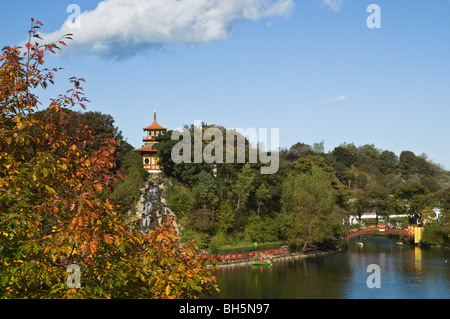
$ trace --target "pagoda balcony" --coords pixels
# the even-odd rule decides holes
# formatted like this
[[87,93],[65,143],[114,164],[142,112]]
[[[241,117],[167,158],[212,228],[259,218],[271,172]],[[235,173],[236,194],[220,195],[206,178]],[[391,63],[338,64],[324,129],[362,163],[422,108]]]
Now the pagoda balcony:
[[157,164],[144,164],[143,167],[145,170],[150,171],[159,171],[161,170],[161,166]]
[[153,137],[151,136],[144,136],[143,139],[143,141],[148,141],[153,140]]

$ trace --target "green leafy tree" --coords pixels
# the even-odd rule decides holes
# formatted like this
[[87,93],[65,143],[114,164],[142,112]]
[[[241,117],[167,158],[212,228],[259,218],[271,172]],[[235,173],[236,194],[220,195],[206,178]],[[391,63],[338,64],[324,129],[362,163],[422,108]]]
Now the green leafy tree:
[[215,218],[217,226],[222,232],[226,232],[234,228],[235,224],[235,215],[231,206],[227,200],[222,200],[218,208],[215,212]]
[[393,152],[389,151],[383,151],[378,157],[376,160],[376,164],[375,165],[377,166],[381,173],[386,174],[394,173],[398,167],[398,162],[399,160],[397,156]]
[[279,238],[279,228],[278,221],[277,217],[273,217],[269,215],[259,216],[253,213],[249,217],[247,225],[244,232],[245,234],[245,239],[250,242],[256,242],[260,243],[277,241]]
[[[192,186],[197,182],[197,175],[204,171],[213,174],[217,179],[229,183],[239,172],[243,164],[237,162],[237,155],[238,141],[235,139],[232,145],[235,159],[233,163],[227,163],[226,159],[227,149],[227,141],[226,137],[229,132],[222,127],[215,125],[209,125],[202,122],[202,137],[197,136],[198,129],[192,125],[183,127],[188,137],[180,137],[180,141],[176,140],[172,140],[172,135],[174,135],[174,131],[169,131],[155,139],[159,142],[157,145],[158,155],[160,159],[160,163],[166,176],[171,177],[184,184]],[[206,163],[203,152],[211,142],[209,139],[203,140],[207,129],[219,129],[223,137],[222,154],[223,154],[222,163]],[[179,163],[174,163],[172,157],[172,149],[184,138],[190,138],[190,149],[182,150],[189,153],[186,159]],[[200,151],[202,156],[201,163],[195,160],[194,144],[196,137],[202,139],[202,147]],[[243,137],[245,154],[249,154],[249,140]]]
[[322,140],[321,142],[317,143],[313,143],[312,149],[313,153],[318,154],[323,154],[325,152],[324,145],[324,141]]
[[425,204],[425,195],[429,192],[423,185],[418,182],[411,182],[401,186],[395,191],[394,196],[393,202],[396,203],[397,211],[401,211],[404,213],[408,213],[412,219],[418,220],[420,217],[420,211],[424,208]]
[[176,181],[175,181],[170,185],[168,186],[165,194],[168,205],[175,214],[181,218],[185,216],[188,217],[190,216],[194,208],[195,202],[195,196],[191,189],[187,187]]
[[148,177],[148,173],[143,169],[141,156],[132,150],[131,150],[126,153],[118,156],[115,162],[120,161],[121,166],[120,171],[123,175],[123,179],[117,182],[113,191],[109,194],[107,194],[111,201],[118,205],[120,211],[125,214],[132,211],[140,197],[140,189],[144,186],[145,182]]
[[295,144],[289,149],[289,150],[287,154],[287,159],[291,161],[294,161],[301,157],[313,154],[313,150],[312,149],[309,145],[299,142]]
[[333,158],[335,167],[350,168],[354,161],[354,157],[351,151],[349,151],[346,147],[342,146],[338,146],[331,152],[330,156]]
[[283,231],[287,241],[292,247],[299,248],[304,251],[316,244],[331,238],[334,234],[334,230],[337,223],[333,211],[335,201],[334,190],[331,184],[331,179],[329,175],[320,170],[316,170],[311,173],[307,173],[293,174],[289,175],[283,185],[283,191],[281,201],[281,211],[283,223]]
[[338,179],[336,172],[332,167],[328,165],[326,160],[324,157],[315,155],[309,155],[299,159],[293,163],[296,172],[307,172],[311,173],[319,170],[329,175],[331,179],[331,184],[335,191],[336,200],[336,204],[341,207],[344,208],[349,199],[350,194],[347,187]]
[[194,229],[201,231],[209,231],[213,229],[214,225],[214,214],[211,210],[207,209],[200,209],[196,210],[192,213],[190,222]]
[[[439,246],[450,247],[450,221],[449,214],[444,211],[443,214],[443,218],[439,222],[433,221],[425,224],[423,233],[421,243],[429,245]],[[430,214],[431,216],[431,212],[427,212]]]
[[255,174],[250,165],[250,164],[246,163],[243,167],[233,187],[232,186],[232,191],[236,198],[237,198],[235,212],[244,207],[250,194],[253,189],[253,183],[255,176]]
[[365,195],[367,197],[366,202],[368,206],[367,207],[375,210],[376,215],[376,219],[377,223],[380,215],[387,216],[389,208],[390,193],[389,189],[381,185],[376,183],[371,183],[367,188]]
[[87,146],[93,149],[98,149],[103,142],[108,139],[112,138],[120,142],[124,142],[122,132],[118,128],[114,126],[114,120],[112,116],[108,114],[104,114],[100,112],[96,111],[87,111],[79,114],[75,113],[76,115],[80,117],[83,122],[91,132],[94,138],[91,145]]
[[272,197],[272,194],[270,193],[270,189],[263,183],[256,189],[255,194],[257,206],[257,214],[259,217],[261,210],[261,206],[268,202]]
[[432,208],[431,206],[425,206],[421,212],[419,214],[420,217],[418,223],[420,225],[427,225],[436,223],[438,222],[434,219],[435,217],[435,213]]
[[365,191],[359,189],[353,193],[353,197],[351,203],[351,212],[356,215],[357,215],[360,222],[361,222],[361,218],[362,214],[363,214],[371,209],[371,201],[369,197]]
[[410,200],[416,196],[420,195],[424,195],[428,193],[428,191],[423,185],[418,182],[413,182],[402,185],[396,191],[394,195],[398,198],[406,200]]
[[212,210],[218,202],[218,198],[217,194],[218,188],[213,176],[209,172],[201,171],[197,176],[197,183],[193,188],[193,192],[196,199],[197,208],[198,206],[204,209],[208,208]]
[[399,161],[399,167],[402,174],[405,175],[417,174],[426,176],[430,176],[432,173],[432,167],[430,163],[426,159],[426,155],[422,155],[416,156],[413,152],[409,151],[404,151],[400,154]]

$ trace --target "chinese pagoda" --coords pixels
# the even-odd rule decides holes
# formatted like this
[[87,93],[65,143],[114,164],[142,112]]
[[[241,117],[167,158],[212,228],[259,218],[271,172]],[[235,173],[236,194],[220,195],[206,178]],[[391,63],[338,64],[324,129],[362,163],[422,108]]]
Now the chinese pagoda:
[[158,159],[156,155],[157,152],[154,146],[157,142],[153,139],[157,136],[161,135],[166,129],[157,123],[156,118],[156,111],[154,111],[154,120],[152,124],[142,130],[146,131],[147,135],[143,137],[143,142],[146,144],[141,148],[136,149],[133,151],[139,152],[142,157],[143,163],[143,168],[150,173],[161,173],[161,168],[158,164]]

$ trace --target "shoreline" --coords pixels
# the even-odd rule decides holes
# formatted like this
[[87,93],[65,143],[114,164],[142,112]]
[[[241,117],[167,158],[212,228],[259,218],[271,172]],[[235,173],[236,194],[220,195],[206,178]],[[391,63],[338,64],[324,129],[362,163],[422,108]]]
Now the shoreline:
[[[320,257],[334,254],[338,253],[343,250],[337,248],[336,249],[327,251],[317,251],[306,253],[302,252],[288,253],[277,255],[272,255],[271,257],[274,264],[278,261],[292,260],[305,258],[316,257]],[[237,266],[251,265],[251,261],[255,259],[251,258],[243,260],[235,260],[224,262],[220,261],[215,264],[218,268],[223,268]]]

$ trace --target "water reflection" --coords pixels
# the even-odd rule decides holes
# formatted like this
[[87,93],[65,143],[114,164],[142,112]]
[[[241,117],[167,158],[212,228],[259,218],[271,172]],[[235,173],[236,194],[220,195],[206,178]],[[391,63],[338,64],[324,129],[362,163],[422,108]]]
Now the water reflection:
[[[250,298],[261,299],[266,298],[275,299],[346,298],[450,298],[450,264],[444,260],[450,260],[450,251],[443,249],[426,249],[407,244],[403,245],[397,245],[395,240],[381,237],[366,237],[364,241],[364,247],[358,247],[355,241],[351,241],[347,251],[328,256],[282,261],[276,261],[273,265],[268,267],[240,266],[221,268],[216,274],[222,292],[212,298],[219,298],[243,299]],[[381,288],[368,288],[366,280],[372,274],[366,271],[369,264],[376,264],[380,266],[380,272]]]
[[422,270],[422,249],[419,247],[414,247],[414,254],[415,264],[416,272],[421,272]]

